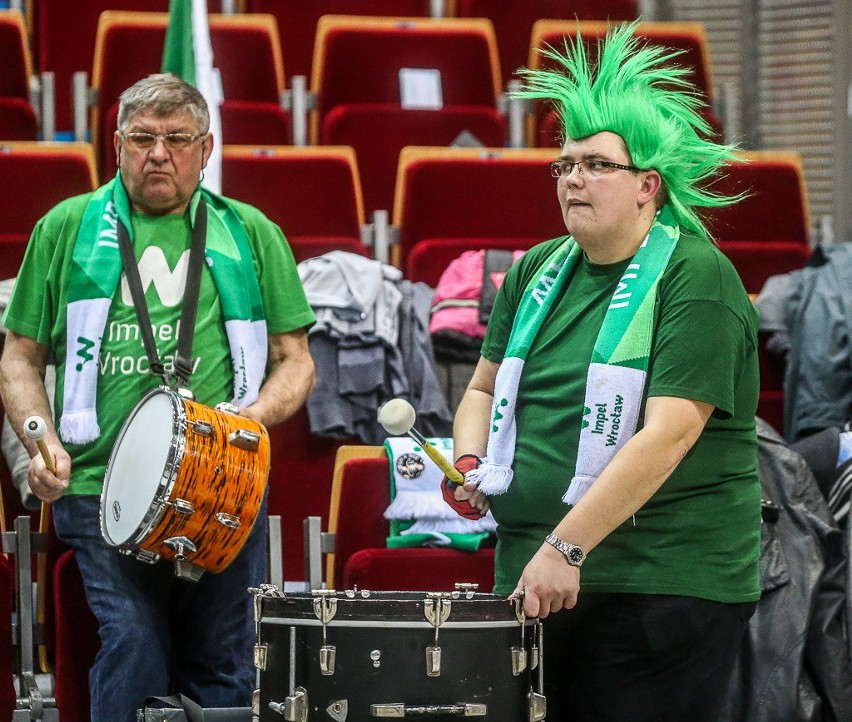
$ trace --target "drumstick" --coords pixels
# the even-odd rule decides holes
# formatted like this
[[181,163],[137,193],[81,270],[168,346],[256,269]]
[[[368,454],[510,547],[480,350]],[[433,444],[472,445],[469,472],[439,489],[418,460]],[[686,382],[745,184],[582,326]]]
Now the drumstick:
[[47,427],[43,418],[39,416],[30,416],[25,421],[23,427],[24,433],[28,439],[35,441],[48,470],[55,475],[56,471],[55,465],[52,457],[44,441],[47,431]]
[[402,398],[396,398],[387,402],[379,409],[378,420],[387,432],[395,436],[407,435],[420,444],[426,454],[439,468],[452,483],[459,485],[464,483],[464,476],[431,444],[414,428],[416,413],[412,405]]

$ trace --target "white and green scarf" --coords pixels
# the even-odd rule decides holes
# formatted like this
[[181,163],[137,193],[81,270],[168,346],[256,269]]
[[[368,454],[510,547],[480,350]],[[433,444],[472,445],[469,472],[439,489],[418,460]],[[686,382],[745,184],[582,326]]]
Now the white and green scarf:
[[[650,356],[657,286],[681,233],[667,206],[659,212],[648,234],[619,281],[609,305],[595,344],[586,382],[585,400],[575,472],[563,499],[566,504],[576,504],[618,451],[635,432],[642,404]],[[515,410],[519,385],[527,355],[543,322],[565,284],[569,282],[583,249],[569,237],[547,260],[526,287],[515,316],[506,351],[497,373],[485,464],[465,475],[468,480],[478,482],[480,490],[490,496],[505,493],[512,481],[516,436]]]
[[[67,301],[66,344],[63,408],[59,429],[64,442],[81,444],[93,441],[100,436],[96,408],[99,354],[110,306],[123,271],[117,238],[117,223],[122,222],[133,242],[130,203],[121,179],[118,175],[93,194],[84,212],[73,250]],[[208,205],[207,239],[205,253],[221,302],[234,372],[234,404],[245,406],[256,400],[265,370],[267,355],[267,336],[260,290],[247,237],[241,221],[234,210],[223,199],[204,190],[197,190],[189,203],[190,221],[194,224],[198,204],[203,201]]]

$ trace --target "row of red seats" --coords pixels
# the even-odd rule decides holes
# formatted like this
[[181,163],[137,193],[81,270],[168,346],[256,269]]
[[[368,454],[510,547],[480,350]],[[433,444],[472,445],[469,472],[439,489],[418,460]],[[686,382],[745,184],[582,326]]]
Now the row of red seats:
[[[564,233],[559,207],[553,196],[553,182],[546,170],[554,151],[536,149],[405,147],[397,161],[393,224],[399,228],[399,243],[393,250],[392,260],[410,279],[435,286],[442,270],[465,250],[483,247],[526,249],[540,240]],[[284,229],[298,262],[336,248],[369,255],[359,236],[365,220],[359,166],[350,147],[225,146],[223,156],[223,194],[254,204]],[[800,267],[808,258],[809,213],[800,160],[795,154],[755,152],[743,154],[743,161],[733,164],[715,187],[720,193],[748,193],[741,203],[709,213],[709,225],[721,248],[731,257],[750,293],[758,293],[767,277]],[[0,242],[4,245],[2,278],[16,275],[28,236],[38,218],[63,198],[95,188],[93,152],[88,144],[15,143],[0,147],[0,164],[4,177],[17,178],[0,197]]]
[[[506,115],[497,108],[502,86],[497,42],[490,20],[445,20],[324,16],[318,24],[311,95],[317,102],[309,122],[311,144],[352,145],[364,171],[363,193],[366,211],[391,208],[398,153],[406,145],[451,145],[467,132],[483,146],[500,147],[508,142]],[[282,104],[285,72],[276,20],[271,14],[211,15],[211,37],[226,99],[222,106],[223,142],[230,144],[289,144],[296,119]],[[158,70],[169,16],[163,13],[131,13],[110,11],[100,16],[91,84],[96,96],[90,115],[92,138],[98,157],[99,178],[110,178],[116,170],[112,136],[116,126],[118,94],[136,80]],[[637,31],[650,42],[684,49],[683,63],[694,69],[695,80],[710,102],[712,86],[703,28],[696,24],[644,23]],[[403,107],[400,76],[407,67],[438,72],[435,108]],[[554,119],[543,106],[536,106],[527,131],[526,145],[553,147],[557,144]],[[581,27],[575,22],[541,21],[535,24],[531,47],[557,46]],[[582,31],[591,41],[605,33],[606,23],[582,23]],[[541,61],[537,52],[530,49],[529,65],[536,67]],[[708,118],[718,131],[721,125],[708,110]],[[523,129],[512,132],[514,145]]]
[[[294,74],[310,78],[316,25],[321,16],[331,14],[426,17],[440,15],[446,17],[484,17],[492,20],[499,43],[505,83],[516,68],[525,63],[532,23],[540,18],[589,20],[594,19],[626,20],[637,18],[637,0],[500,0],[446,0],[438,7],[429,0],[291,0],[237,0],[235,9],[250,13],[269,13],[275,17],[287,55],[287,82]],[[57,122],[59,129],[71,129],[70,81],[75,71],[91,72],[96,30],[99,15],[103,10],[168,11],[168,0],[80,0],[71,7],[63,0],[28,0],[27,15],[36,72],[55,72],[56,88]],[[229,4],[220,0],[208,0],[209,12],[216,13],[228,9]]]

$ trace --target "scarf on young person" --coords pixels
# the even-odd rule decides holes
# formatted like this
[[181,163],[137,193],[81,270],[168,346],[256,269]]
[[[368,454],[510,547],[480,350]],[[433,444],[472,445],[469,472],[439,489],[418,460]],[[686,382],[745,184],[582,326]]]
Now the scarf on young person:
[[[657,286],[681,233],[668,207],[664,206],[658,213],[648,234],[617,284],[596,340],[586,381],[585,400],[575,472],[562,500],[567,504],[576,504],[619,450],[636,431],[646,383],[652,340]],[[545,318],[571,276],[583,251],[570,236],[545,262],[526,287],[515,316],[506,351],[497,373],[485,462],[466,476],[467,480],[477,482],[481,491],[488,495],[504,494],[512,482],[516,437],[515,410],[519,385],[527,355]]]
[[[117,224],[122,223],[133,242],[130,203],[121,178],[117,177],[97,190],[87,204],[74,245],[67,299],[66,348],[63,407],[59,430],[64,442],[80,444],[92,442],[100,436],[96,407],[99,354],[110,306],[123,271],[117,238]],[[256,400],[265,369],[267,356],[267,335],[260,290],[247,237],[241,221],[231,206],[224,199],[199,188],[189,203],[190,222],[194,224],[199,202],[206,202],[208,206],[207,233],[205,255],[221,302],[234,373],[232,404],[246,406]]]

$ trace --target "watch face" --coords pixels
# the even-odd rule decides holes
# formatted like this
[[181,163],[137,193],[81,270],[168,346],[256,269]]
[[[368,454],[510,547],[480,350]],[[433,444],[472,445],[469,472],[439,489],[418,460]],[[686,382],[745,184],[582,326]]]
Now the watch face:
[[582,550],[578,546],[573,546],[569,548],[567,555],[569,560],[573,564],[579,565],[584,561],[585,555]]

